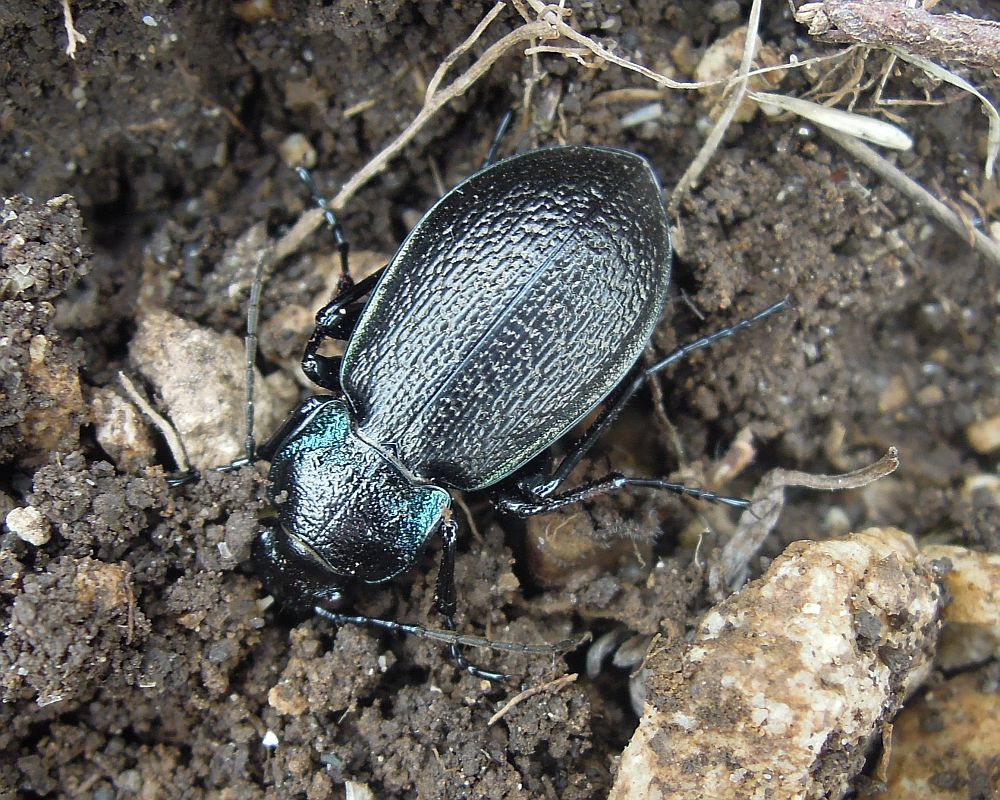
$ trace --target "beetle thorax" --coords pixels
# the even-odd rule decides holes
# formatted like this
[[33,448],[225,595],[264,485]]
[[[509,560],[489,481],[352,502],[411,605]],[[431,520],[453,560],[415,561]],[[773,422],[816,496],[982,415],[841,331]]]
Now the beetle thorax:
[[416,485],[389,456],[355,434],[347,406],[337,399],[324,403],[279,447],[272,462],[269,490],[283,530],[334,574],[374,583],[388,580],[409,568],[440,522],[451,498],[445,490],[434,486]]

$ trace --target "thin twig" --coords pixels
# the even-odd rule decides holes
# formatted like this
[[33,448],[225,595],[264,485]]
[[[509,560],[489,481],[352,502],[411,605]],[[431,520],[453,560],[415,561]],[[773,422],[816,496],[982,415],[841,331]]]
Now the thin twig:
[[504,2],[498,2],[479,23],[465,41],[457,47],[440,63],[427,87],[425,94],[425,104],[431,104],[441,82],[452,65],[475,44],[486,29],[504,9]]
[[[480,38],[502,4],[495,5],[469,37],[449,55],[435,73],[426,91],[424,105],[407,127],[346,182],[329,204],[336,211],[342,210],[357,191],[375,176],[385,170],[389,163],[446,104],[463,94],[504,55],[519,44],[533,39],[548,40],[563,38],[575,42],[601,59],[641,75],[663,87],[685,90],[698,89],[744,81],[755,75],[782,69],[794,69],[840,57],[840,53],[753,70],[746,64],[742,75],[704,82],[679,82],[615,54],[597,42],[572,28],[563,18],[568,12],[560,6],[546,4],[538,0],[515,0],[514,7],[526,19],[525,23],[490,46],[465,72],[446,87],[439,88],[447,69]],[[323,211],[314,208],[304,212],[293,226],[274,246],[274,260],[279,262],[298,250],[302,243],[323,221]],[[752,27],[755,32],[760,5],[758,0],[751,14]],[[549,48],[570,58],[578,55],[566,48]],[[537,59],[537,48],[527,48],[524,53]],[[537,15],[536,20],[530,20],[525,1]],[[709,148],[702,149],[710,154],[719,146],[717,141]],[[724,126],[718,135],[724,134]]]
[[[661,373],[656,373],[649,378],[648,383],[652,395],[654,414],[660,429],[661,439],[678,469],[687,467],[686,456],[678,431],[667,414],[665,398],[662,381],[663,377]],[[657,359],[651,346],[647,346],[643,353],[643,359],[646,366],[651,366]]]
[[[465,93],[469,87],[487,72],[493,64],[509,50],[521,42],[553,35],[553,26],[545,21],[537,21],[519,27],[490,46],[461,76],[429,98],[413,120],[398,136],[346,183],[330,203],[334,210],[340,210],[359,188],[387,167],[389,161],[399,153],[437,112],[453,99]],[[466,41],[460,47],[467,47]]]
[[182,473],[190,473],[191,469],[185,448],[174,426],[165,418],[157,412],[149,401],[124,372],[118,372],[118,378],[122,387],[131,400],[140,410],[156,427],[164,438],[170,450],[178,471]]
[[836,475],[815,475],[799,471],[777,469],[767,472],[753,493],[750,507],[742,513],[737,530],[725,546],[719,559],[711,565],[709,579],[710,592],[721,599],[727,591],[733,591],[746,580],[750,560],[757,553],[776,523],[784,506],[785,488],[794,486],[831,491],[860,488],[889,475],[899,467],[897,448],[891,447],[883,457],[871,465],[848,473]]
[[794,15],[797,21],[808,26],[809,34],[829,41],[858,43],[866,46],[883,48],[894,46],[924,58],[962,63],[971,66],[983,66],[1000,72],[1000,22],[979,19],[957,13],[932,14],[922,7],[892,2],[862,2],[846,0],[804,3]]
[[575,682],[578,677],[578,673],[570,673],[543,684],[525,689],[513,697],[489,719],[487,725],[492,726],[506,715],[512,709],[525,700],[535,695],[545,692],[557,692],[566,685]]
[[[451,83],[432,94],[428,91],[423,107],[404,130],[346,182],[329,204],[336,211],[342,210],[350,198],[373,177],[386,169],[389,163],[446,104],[463,94],[508,51],[523,41],[554,36],[552,23],[545,21],[536,21],[522,25],[493,44],[463,73]],[[276,244],[274,254],[276,263],[296,251],[301,244],[322,222],[324,215],[321,209],[313,209],[304,213],[292,228]],[[442,66],[450,66],[456,57],[470,48],[475,40],[471,35],[447,58]],[[436,87],[444,77],[439,67],[428,88]],[[473,35],[481,35],[485,26],[480,24]],[[497,6],[486,18],[493,20]]]
[[861,163],[933,216],[996,266],[1000,266],[1000,244],[979,230],[967,228],[960,216],[911,178],[872,149],[855,138],[822,126],[817,126],[822,132]]
[[456,493],[452,495],[452,500],[463,512],[465,516],[474,540],[480,543],[484,541],[483,537],[476,524],[474,515],[462,496]]
[[607,62],[637,73],[662,86],[673,89],[686,90],[702,88],[720,82],[679,82],[628,59],[618,56],[591,38],[577,31],[565,22],[563,17],[567,16],[564,9],[546,4],[540,0],[527,0],[540,18],[549,22],[554,27],[555,35],[574,41]]
[[676,219],[679,205],[684,196],[695,186],[703,171],[721,143],[736,112],[744,99],[749,80],[749,73],[758,40],[757,34],[760,16],[760,0],[754,0],[748,19],[745,46],[737,77],[732,86],[732,93],[728,103],[696,156],[689,165],[678,182],[671,196],[668,211],[671,217]]

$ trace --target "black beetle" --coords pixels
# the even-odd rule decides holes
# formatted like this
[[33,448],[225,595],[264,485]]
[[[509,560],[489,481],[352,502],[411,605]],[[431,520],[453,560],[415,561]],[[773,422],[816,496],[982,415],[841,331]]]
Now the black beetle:
[[[411,632],[420,627],[337,613],[350,583],[382,584],[408,569],[437,530],[444,542],[435,603],[449,630],[455,629],[454,559],[457,528],[449,513],[449,490],[490,490],[500,509],[526,517],[628,486],[662,489],[744,508],[746,501],[661,481],[616,474],[561,493],[558,488],[647,377],[688,354],[785,307],[784,300],[744,322],[697,341],[644,369],[636,365],[666,304],[672,251],[660,187],[648,162],[638,155],[604,147],[564,146],[530,151],[487,166],[448,192],[423,217],[382,272],[344,290],[320,312],[301,364],[308,378],[337,395],[307,398],[258,452],[248,431],[247,460],[271,460],[269,496],[276,506],[277,523],[266,524],[254,547],[255,560],[270,589],[282,599],[339,623],[355,622]],[[603,402],[602,414],[553,472],[524,475],[522,469]],[[333,215],[303,169],[302,174],[335,231],[346,276],[347,246]],[[452,638],[453,658],[472,674],[498,681],[505,676],[476,668],[463,657]],[[348,341],[343,358],[320,355],[320,347],[328,338]],[[248,343],[255,338],[259,283],[254,286]]]

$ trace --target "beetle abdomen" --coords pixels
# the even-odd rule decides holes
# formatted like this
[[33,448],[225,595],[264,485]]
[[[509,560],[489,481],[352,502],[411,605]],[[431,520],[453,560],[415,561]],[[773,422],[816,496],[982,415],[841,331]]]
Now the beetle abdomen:
[[648,341],[666,299],[671,254],[666,217],[655,178],[645,159],[622,151],[591,147],[565,147],[534,151],[505,160],[472,176],[443,197],[420,221],[397,252],[371,298],[349,344],[342,367],[342,385],[357,414],[360,434],[394,452],[401,463],[419,476],[468,490],[495,484],[544,449],[606,397],[634,363]]

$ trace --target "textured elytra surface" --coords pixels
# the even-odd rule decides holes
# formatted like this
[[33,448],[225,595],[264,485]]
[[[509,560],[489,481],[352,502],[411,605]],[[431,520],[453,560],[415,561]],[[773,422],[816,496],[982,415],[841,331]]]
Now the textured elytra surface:
[[470,177],[440,200],[415,228],[394,257],[361,318],[343,361],[342,383],[357,412],[361,435],[394,451],[402,463],[421,476],[467,490],[491,485],[537,454],[607,396],[640,355],[664,306],[669,281],[671,248],[658,185],[647,161],[633,154],[594,146],[542,149],[509,159]]
[[[78,457],[59,446],[44,470],[26,466],[28,443],[6,437],[4,502],[35,505],[53,525],[49,543],[37,548],[10,534],[0,538],[0,613],[6,631],[17,598],[34,601],[35,618],[6,639],[0,661],[5,680],[25,686],[0,708],[0,797],[334,798],[367,785],[377,798],[591,800],[608,797],[612,769],[636,723],[625,699],[627,673],[605,660],[601,675],[527,698],[492,726],[486,723],[516,690],[484,689],[429,642],[294,620],[260,603],[266,592],[246,561],[266,496],[247,469],[169,491],[161,477],[110,463],[85,427]],[[330,195],[413,119],[425,96],[412,90],[481,21],[484,4],[413,0],[226,4],[127,4],[98,0],[68,4],[87,43],[68,59],[62,4],[7,0],[0,11],[6,133],[0,140],[0,187],[37,200],[71,193],[83,213],[82,243],[96,251],[87,276],[54,302],[62,350],[48,349],[45,363],[71,365],[87,391],[113,387],[146,297],[152,292],[173,315],[242,337],[252,260],[243,265],[239,292],[221,257],[252,224],[279,235],[311,201],[272,144],[295,131],[317,147],[316,180]],[[747,424],[764,437],[755,475],[775,467],[834,472],[864,465],[895,444],[904,460],[897,475],[862,493],[795,493],[766,552],[808,533],[826,536],[813,522],[847,517],[854,528],[877,522],[997,551],[1000,507],[958,492],[979,468],[994,473],[996,461],[971,452],[963,431],[974,418],[998,414],[996,300],[1000,275],[896,192],[800,124],[779,116],[733,128],[674,223],[684,232],[671,276],[706,319],[678,298],[656,333],[659,354],[748,315],[789,291],[797,311],[680,364],[664,380],[664,405],[690,460],[711,459]],[[502,152],[558,142],[606,144],[646,154],[669,192],[703,143],[706,110],[696,92],[664,92],[662,118],[626,129],[619,120],[634,104],[604,102],[608,91],[648,86],[614,65],[596,71],[540,53],[543,74],[527,109],[521,106],[534,59],[505,58],[347,205],[341,220],[354,249],[394,252],[415,219],[439,197],[432,164],[450,188],[477,167],[503,110],[511,106],[530,126],[524,142],[506,139]],[[517,555],[519,526],[469,498],[482,541],[465,524],[457,561],[462,631],[531,643],[617,626],[685,638],[708,600],[689,527],[694,510],[676,504],[652,523],[636,492],[598,511],[636,531],[661,530],[652,575],[637,582],[592,560],[563,588],[537,591],[535,568]],[[740,19],[723,21],[707,13],[730,2],[571,2],[573,25],[643,64],[679,68],[703,46],[746,24],[747,1]],[[996,216],[982,173],[983,118],[978,105],[942,84],[934,93],[945,105],[894,107],[917,142],[913,152],[892,157],[912,178],[954,199],[965,189]],[[315,258],[291,258],[268,279],[261,335],[281,335],[286,352],[300,351],[312,325],[293,344],[280,316],[331,299],[324,286],[338,266],[327,235],[314,236]],[[676,466],[658,440],[647,394],[607,435],[599,467],[660,476]],[[433,625],[434,552],[390,585],[358,594],[355,611]],[[150,633],[113,630],[127,604],[100,615],[64,579],[92,571],[88,558],[129,565],[137,610],[149,621]],[[832,53],[776,7],[762,18],[761,37],[790,61]],[[476,651],[479,662],[540,686],[583,662]],[[48,335],[35,298],[6,302],[6,330]],[[884,96],[924,99],[921,72],[907,65],[892,71]],[[997,3],[941,1],[934,10],[995,18]],[[468,59],[520,22],[510,3]],[[878,407],[882,387],[902,378],[908,389],[890,413]],[[750,718],[719,702],[715,718],[725,734]],[[794,70],[780,89],[798,97],[812,86],[805,70]],[[30,343],[13,334],[4,357],[26,365]],[[233,14],[252,5],[283,16],[248,24]],[[873,50],[863,80],[878,85],[885,58]],[[62,703],[38,707],[34,685],[61,691]],[[69,255],[80,243],[62,226],[48,229]],[[73,671],[59,653],[87,655],[89,668]],[[25,387],[6,410],[28,408],[34,395]],[[561,530],[574,511],[536,521]],[[995,83],[962,73],[995,98]],[[755,478],[747,475],[730,490],[749,493]],[[369,97],[374,103],[358,115],[343,112]],[[847,428],[842,447],[829,444],[839,426]],[[267,730],[277,735],[279,747],[262,747]],[[140,682],[129,678],[131,662],[143,665]],[[180,361],[163,378],[191,371]],[[546,113],[566,123],[546,128]]]

